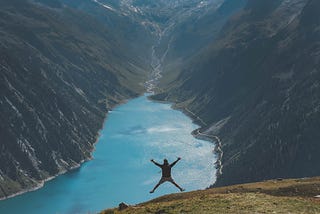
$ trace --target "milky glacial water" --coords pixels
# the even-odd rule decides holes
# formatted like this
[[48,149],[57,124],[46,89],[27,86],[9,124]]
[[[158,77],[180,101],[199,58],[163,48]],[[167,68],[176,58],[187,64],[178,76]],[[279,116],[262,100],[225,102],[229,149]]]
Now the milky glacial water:
[[191,135],[191,131],[199,127],[191,122],[192,120],[179,111],[172,109],[170,104],[165,104],[151,101],[145,96],[141,96],[115,108],[108,116],[93,155],[93,160],[85,163],[79,168],[60,176],[53,180],[46,183],[44,187],[36,191],[27,193],[4,201],[0,201],[0,213],[30,213],[34,214],[51,213],[71,214],[80,213],[95,213],[103,209],[117,206],[121,202],[136,204],[166,194],[179,192],[179,190],[170,183],[166,182],[158,188],[154,194],[148,193],[161,177],[160,169],[150,162],[151,157],[162,164],[164,157],[173,162],[178,156],[183,159],[174,166],[172,173],[176,182],[188,191],[206,188],[215,181],[215,170],[214,163],[216,158],[213,153],[214,145],[209,142],[196,139]]

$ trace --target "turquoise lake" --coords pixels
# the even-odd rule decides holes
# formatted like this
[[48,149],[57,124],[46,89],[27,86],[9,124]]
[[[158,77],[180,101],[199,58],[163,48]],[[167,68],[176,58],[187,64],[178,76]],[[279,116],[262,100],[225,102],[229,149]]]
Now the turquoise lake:
[[148,193],[161,177],[160,169],[150,162],[152,158],[161,164],[164,158],[168,159],[171,164],[178,156],[183,159],[174,166],[172,173],[174,180],[187,191],[206,188],[215,181],[215,170],[214,163],[216,158],[213,152],[214,147],[212,143],[196,139],[191,135],[191,131],[199,127],[189,118],[179,111],[172,109],[170,104],[159,103],[148,100],[146,96],[142,96],[117,107],[109,113],[102,131],[91,161],[85,163],[79,168],[58,177],[46,183],[44,187],[36,191],[31,192],[0,202],[0,213],[14,214],[19,213],[30,213],[35,214],[52,213],[70,214],[81,213],[95,213],[105,208],[116,207],[120,203],[136,204],[162,195],[179,192],[179,190],[170,183],[166,182],[158,188],[154,194]]

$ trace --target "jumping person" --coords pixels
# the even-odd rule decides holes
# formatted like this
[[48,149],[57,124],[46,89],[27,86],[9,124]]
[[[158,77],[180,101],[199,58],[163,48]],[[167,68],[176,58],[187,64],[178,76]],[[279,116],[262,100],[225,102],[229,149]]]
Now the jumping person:
[[184,191],[185,189],[182,188],[176,183],[175,182],[171,176],[171,168],[181,159],[180,156],[177,160],[170,164],[169,164],[167,159],[164,159],[163,165],[156,162],[152,159],[151,160],[154,164],[161,168],[162,172],[162,176],[160,180],[156,186],[150,192],[150,193],[154,193],[155,190],[163,183],[167,181],[170,182],[176,186],[180,191]]

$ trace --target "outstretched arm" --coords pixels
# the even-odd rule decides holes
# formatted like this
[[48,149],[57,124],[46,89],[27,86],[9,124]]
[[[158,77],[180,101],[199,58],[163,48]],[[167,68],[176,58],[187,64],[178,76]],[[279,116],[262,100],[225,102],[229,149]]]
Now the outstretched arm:
[[178,156],[177,160],[170,164],[171,168],[172,167],[180,160],[182,159],[179,157]]
[[152,162],[159,167],[161,167],[161,165],[153,160],[152,158],[151,161]]

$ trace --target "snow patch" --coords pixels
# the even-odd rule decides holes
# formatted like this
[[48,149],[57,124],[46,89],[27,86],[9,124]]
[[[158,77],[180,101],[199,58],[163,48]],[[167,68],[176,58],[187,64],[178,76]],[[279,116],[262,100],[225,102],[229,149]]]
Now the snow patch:
[[22,117],[22,115],[19,111],[12,103],[5,95],[5,99],[10,106],[16,113],[18,117]]
[[116,12],[116,10],[110,6],[102,3],[97,0],[94,0],[92,1],[107,9],[112,11]]

